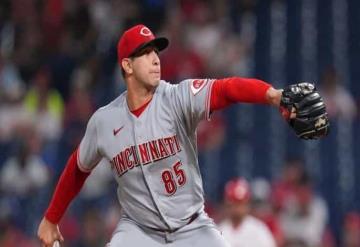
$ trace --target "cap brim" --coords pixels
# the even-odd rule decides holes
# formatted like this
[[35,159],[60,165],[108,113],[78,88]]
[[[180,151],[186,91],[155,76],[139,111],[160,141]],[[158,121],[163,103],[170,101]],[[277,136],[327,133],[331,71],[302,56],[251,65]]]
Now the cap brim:
[[154,39],[155,40],[149,42],[149,43],[153,43],[154,45],[158,50],[159,51],[161,51],[167,48],[169,44],[169,40],[167,38],[163,37],[161,37]]
[[161,51],[168,47],[169,43],[169,41],[167,38],[163,37],[158,37],[160,38],[156,38],[148,42],[146,42],[142,44],[134,50],[130,56],[134,56],[135,55],[139,52],[145,48],[149,46],[155,46],[159,52],[160,51]]

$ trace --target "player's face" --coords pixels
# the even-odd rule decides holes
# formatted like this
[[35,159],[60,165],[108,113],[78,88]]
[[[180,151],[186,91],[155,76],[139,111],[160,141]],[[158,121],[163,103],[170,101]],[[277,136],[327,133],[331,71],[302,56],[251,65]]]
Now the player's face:
[[158,52],[155,47],[150,46],[141,51],[136,57],[132,59],[133,73],[135,78],[146,86],[154,87],[158,85],[161,77],[160,58],[159,60]]
[[249,212],[249,206],[248,202],[234,202],[232,203],[228,203],[227,205],[228,213],[230,217],[230,218],[241,219],[246,216]]

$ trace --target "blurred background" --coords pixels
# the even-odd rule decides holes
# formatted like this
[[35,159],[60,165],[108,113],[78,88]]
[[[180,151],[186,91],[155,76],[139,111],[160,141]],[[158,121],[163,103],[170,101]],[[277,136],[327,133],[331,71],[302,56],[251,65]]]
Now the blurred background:
[[[0,246],[37,246],[36,229],[50,199],[57,181],[70,153],[76,148],[84,133],[87,121],[95,109],[109,102],[126,89],[117,62],[116,44],[122,32],[133,24],[143,23],[159,35],[166,35],[170,40],[170,47],[161,54],[163,79],[175,84],[186,78],[221,78],[233,76],[254,77],[268,81],[278,88],[301,81],[315,82],[324,97],[331,120],[331,134],[321,141],[299,141],[281,118],[277,110],[266,106],[237,105],[213,114],[212,122],[202,122],[198,128],[199,156],[209,214],[219,223],[226,216],[223,204],[224,185],[232,178],[240,176],[247,179],[251,187],[253,213],[267,223],[279,246],[360,246],[360,187],[356,186],[360,176],[360,113],[360,1],[356,0],[177,0],[0,0]],[[119,217],[119,210],[115,192],[116,186],[109,167],[100,164],[94,171],[62,220],[61,227],[67,246],[103,246],[110,237]]]

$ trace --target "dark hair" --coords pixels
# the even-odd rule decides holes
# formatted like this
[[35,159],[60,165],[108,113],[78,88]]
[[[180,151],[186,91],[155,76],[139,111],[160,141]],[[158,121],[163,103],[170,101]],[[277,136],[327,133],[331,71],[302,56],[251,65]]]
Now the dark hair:
[[299,179],[298,184],[300,186],[311,186],[312,184],[312,179],[310,174],[306,171],[304,171],[303,174],[302,173]]
[[121,67],[121,73],[124,79],[125,79],[126,72],[125,71],[122,67],[122,65],[120,65]]

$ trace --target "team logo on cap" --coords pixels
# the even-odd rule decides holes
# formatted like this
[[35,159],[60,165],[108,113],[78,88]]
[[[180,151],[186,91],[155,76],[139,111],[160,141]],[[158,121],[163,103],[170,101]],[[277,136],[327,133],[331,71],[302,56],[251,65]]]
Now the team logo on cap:
[[152,34],[152,33],[149,28],[145,27],[142,27],[140,31],[140,34],[144,36],[151,36]]

